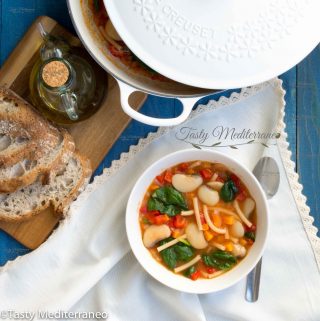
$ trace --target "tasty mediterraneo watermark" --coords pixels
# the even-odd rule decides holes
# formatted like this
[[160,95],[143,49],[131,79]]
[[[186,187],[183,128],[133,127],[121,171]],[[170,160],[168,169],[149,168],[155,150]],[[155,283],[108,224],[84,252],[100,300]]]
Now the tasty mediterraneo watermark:
[[0,313],[0,320],[22,320],[26,321],[41,320],[108,320],[109,316],[109,312],[98,311],[92,312],[94,311],[80,311],[76,312],[59,310],[55,311],[39,311],[35,312],[27,311],[3,310]]
[[237,149],[241,146],[252,144],[262,144],[265,148],[275,144],[271,142],[280,137],[280,133],[274,132],[264,132],[247,128],[243,128],[238,130],[234,127],[227,127],[219,125],[212,129],[211,131],[187,126],[179,128],[175,135],[176,139],[189,144],[198,149],[211,147],[222,148],[228,148]]

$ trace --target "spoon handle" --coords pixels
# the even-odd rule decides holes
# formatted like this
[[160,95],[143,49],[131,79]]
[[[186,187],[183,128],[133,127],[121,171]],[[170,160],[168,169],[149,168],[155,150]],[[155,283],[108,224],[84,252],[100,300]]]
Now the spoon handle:
[[259,294],[260,282],[261,270],[262,262],[262,258],[261,258],[253,270],[249,273],[247,277],[246,290],[245,297],[248,302],[255,302],[258,300]]

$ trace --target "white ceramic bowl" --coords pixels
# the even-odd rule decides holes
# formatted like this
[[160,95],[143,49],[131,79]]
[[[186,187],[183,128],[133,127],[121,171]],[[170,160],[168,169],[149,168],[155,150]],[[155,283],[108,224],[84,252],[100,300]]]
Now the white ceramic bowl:
[[[162,158],[153,164],[144,172],[136,183],[130,195],[127,206],[126,215],[126,227],[128,239],[134,254],[140,263],[147,272],[156,279],[163,284],[180,291],[194,293],[206,293],[218,291],[226,288],[236,283],[247,275],[254,267],[261,257],[264,250],[268,232],[268,207],[265,195],[260,185],[252,173],[238,162],[228,156],[218,152],[206,150],[187,149],[170,154]],[[216,278],[212,279],[200,279],[195,281],[180,275],[175,274],[156,261],[149,252],[143,245],[141,232],[138,218],[140,205],[145,193],[155,176],[159,175],[164,170],[182,162],[194,161],[196,160],[209,161],[215,163],[221,163],[225,165],[240,178],[247,187],[256,203],[257,209],[257,230],[256,241],[245,258],[236,267]]]

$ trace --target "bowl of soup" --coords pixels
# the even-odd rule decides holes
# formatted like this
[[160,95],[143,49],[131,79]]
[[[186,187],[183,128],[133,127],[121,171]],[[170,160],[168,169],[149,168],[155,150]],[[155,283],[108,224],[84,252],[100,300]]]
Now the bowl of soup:
[[134,254],[144,269],[152,276],[163,284],[180,291],[194,293],[207,293],[221,290],[233,285],[246,276],[254,267],[261,257],[264,250],[268,232],[268,207],[265,195],[259,183],[250,171],[233,158],[218,152],[207,150],[187,149],[170,154],[157,161],[145,170],[133,188],[128,201],[126,213],[126,229],[129,242]]

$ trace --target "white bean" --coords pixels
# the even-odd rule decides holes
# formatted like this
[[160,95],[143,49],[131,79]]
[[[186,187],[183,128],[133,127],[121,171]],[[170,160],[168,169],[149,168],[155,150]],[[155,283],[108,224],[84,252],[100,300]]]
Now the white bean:
[[200,200],[204,203],[209,206],[213,206],[216,205],[219,201],[219,194],[217,191],[213,190],[208,187],[204,185],[200,187],[198,191],[198,196]]
[[153,247],[156,243],[162,240],[167,238],[171,235],[171,231],[169,227],[168,226],[163,224],[164,225],[151,225],[145,229],[143,237],[143,242],[145,246],[145,247],[149,248]]
[[243,214],[247,217],[245,218],[249,218],[250,215],[253,211],[255,207],[255,202],[252,198],[248,197],[242,202],[241,207]]
[[203,180],[201,176],[195,175],[175,174],[172,178],[172,184],[174,188],[181,192],[191,192],[195,190],[202,184]]
[[246,254],[246,248],[243,246],[239,244],[234,244],[233,247],[232,254],[237,257],[244,257]]
[[221,189],[224,184],[221,182],[215,181],[211,181],[206,184],[215,190],[218,191],[222,190]]
[[231,226],[229,229],[229,231],[233,237],[240,238],[244,236],[245,231],[243,225],[243,224],[236,220],[235,221]]
[[185,232],[187,236],[187,239],[194,248],[199,249],[203,249],[207,247],[209,245],[208,244],[204,236],[202,231],[199,230],[197,225],[193,223],[190,223],[186,228]]

